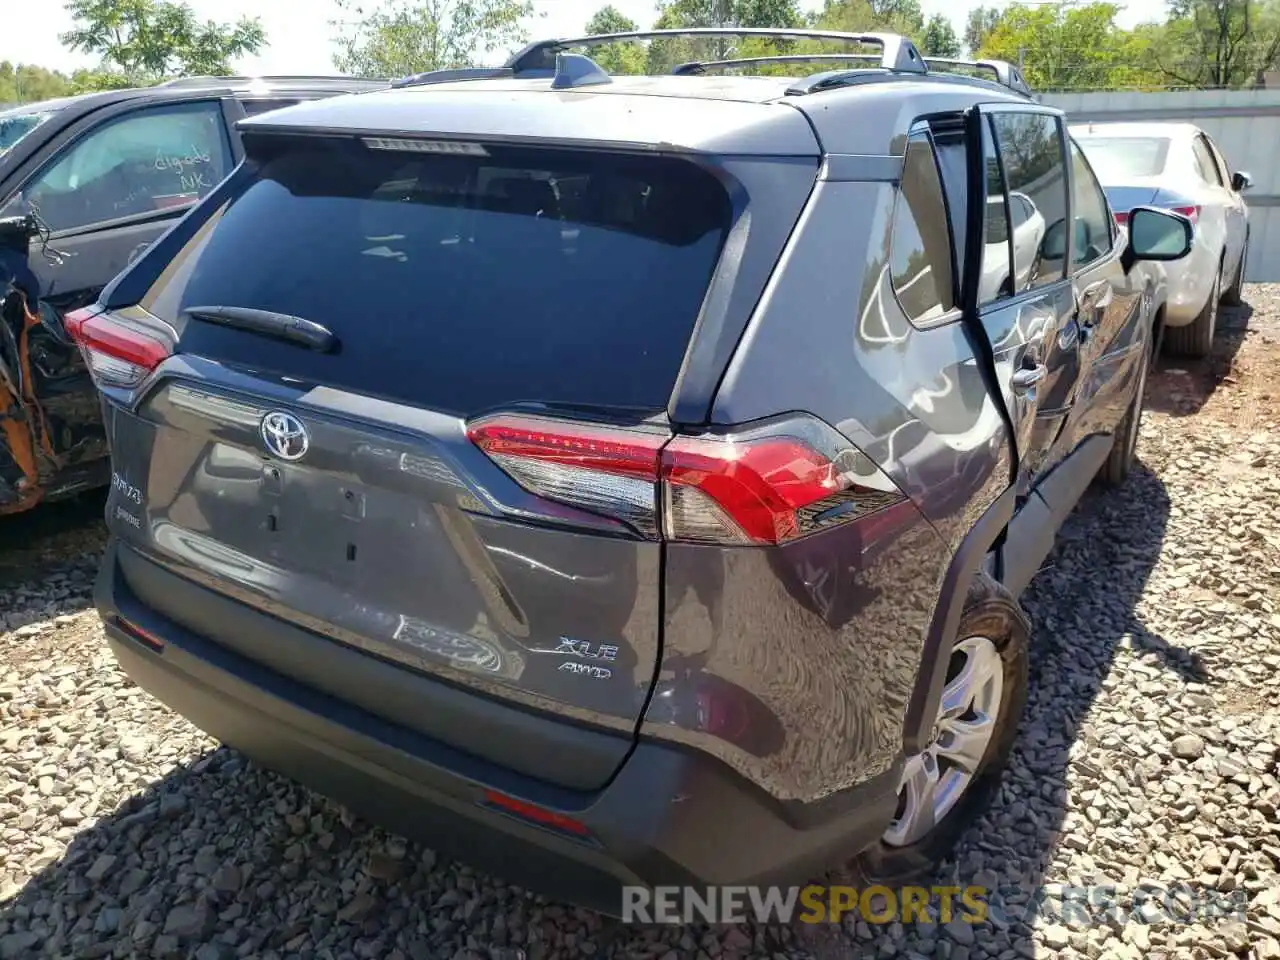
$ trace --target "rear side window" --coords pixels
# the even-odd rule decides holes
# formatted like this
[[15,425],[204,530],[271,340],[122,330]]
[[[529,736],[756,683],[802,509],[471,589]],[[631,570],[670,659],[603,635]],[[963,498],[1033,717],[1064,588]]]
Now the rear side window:
[[[477,156],[370,149],[357,142],[279,139],[247,185],[205,224],[142,303],[152,312],[175,322],[181,333],[179,349],[236,364],[464,415],[523,401],[660,411],[670,395],[731,219],[729,196],[714,177],[686,159],[486,146]],[[247,307],[299,316],[327,326],[341,342],[337,353],[321,354],[256,335],[182,317],[185,309],[199,306]]]
[[912,135],[906,150],[900,190],[896,203],[891,244],[891,272],[893,287],[900,304],[913,323],[925,325],[940,319],[954,306],[951,239],[939,172],[929,137],[922,133]]
[[1063,279],[1065,264],[1063,258],[1049,259],[1044,256],[1044,239],[1048,226],[1063,223],[1066,215],[1067,182],[1062,143],[1057,119],[1052,116],[1021,111],[995,113],[991,119],[997,135],[1007,183],[1012,224],[1011,238],[1014,264],[1013,291],[1018,293]]
[[986,202],[984,216],[984,248],[981,261],[978,294],[979,305],[1011,296],[1013,288],[1010,273],[1010,230],[1004,174],[997,152],[990,124],[985,122],[982,126],[983,136],[983,158],[986,183]]

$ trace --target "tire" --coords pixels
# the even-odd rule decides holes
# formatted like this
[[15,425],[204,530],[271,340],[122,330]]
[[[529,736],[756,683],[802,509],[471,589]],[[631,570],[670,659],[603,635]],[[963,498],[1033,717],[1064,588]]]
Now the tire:
[[[1027,694],[1029,621],[1012,594],[984,572],[978,573],[972,583],[957,630],[947,677],[948,688],[953,688],[957,667],[966,661],[964,646],[973,638],[983,639],[994,648],[994,659],[988,651],[985,662],[1000,679],[1000,697],[991,734],[972,775],[956,801],[927,832],[914,841],[900,829],[903,805],[882,838],[855,858],[849,867],[859,884],[901,884],[929,877],[952,851],[959,838],[985,810],[995,794],[1017,734]],[[950,761],[934,760],[934,768],[944,776],[950,772]],[[949,733],[945,732],[935,740],[940,758]],[[907,759],[907,769],[918,768],[922,754]]]
[[1120,486],[1128,479],[1136,459],[1136,447],[1144,406],[1146,379],[1151,360],[1149,350],[1143,350],[1137,387],[1135,395],[1115,433],[1115,439],[1110,455],[1099,472],[1099,479],[1108,486]]
[[1221,296],[1222,268],[1221,264],[1204,308],[1191,324],[1179,327],[1170,327],[1165,333],[1165,346],[1172,355],[1191,358],[1202,358],[1209,355],[1213,346]]
[[1222,295],[1222,303],[1231,306],[1238,306],[1243,303],[1242,292],[1247,259],[1249,240],[1249,236],[1247,232],[1238,264],[1231,284]]

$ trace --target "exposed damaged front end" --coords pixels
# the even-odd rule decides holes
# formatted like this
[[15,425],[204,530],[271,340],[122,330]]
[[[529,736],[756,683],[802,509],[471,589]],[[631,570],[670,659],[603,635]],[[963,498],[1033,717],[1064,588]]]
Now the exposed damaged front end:
[[59,313],[51,304],[40,302],[38,282],[28,266],[28,250],[37,226],[25,216],[0,222],[0,515],[21,512],[42,501],[68,495],[106,482],[107,450],[100,424],[100,402],[88,381],[80,354],[64,331]]

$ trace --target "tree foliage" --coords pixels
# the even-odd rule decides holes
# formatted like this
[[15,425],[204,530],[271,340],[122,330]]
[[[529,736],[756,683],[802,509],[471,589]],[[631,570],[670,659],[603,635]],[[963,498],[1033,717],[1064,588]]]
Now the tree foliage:
[[1260,3],[1255,0],[1174,0],[1170,5],[1170,19],[1152,39],[1150,55],[1159,71],[1173,84],[1194,88],[1239,87],[1259,82],[1263,73],[1276,67],[1280,51],[1280,7],[1274,2]]
[[947,58],[958,58],[961,51],[961,45],[954,28],[949,19],[940,14],[934,14],[925,26],[921,40],[921,50],[927,56]]
[[994,7],[979,6],[970,10],[966,23],[963,37],[965,50],[970,54],[976,55],[982,48],[988,36],[1001,19],[1001,11]]
[[[644,75],[646,68],[646,55],[642,47],[636,42],[625,42],[592,48],[590,55],[604,70],[613,75]],[[635,31],[639,29],[637,24],[611,5],[606,5],[598,10],[588,21],[584,29],[585,34],[609,34]]]
[[1111,3],[1092,3],[1081,7],[1061,9],[1048,6],[1027,7],[1016,5],[1008,7],[985,38],[980,51],[982,57],[1023,63],[1023,73],[1031,87],[1038,90],[1088,89],[1098,90],[1140,87],[1159,82],[1150,68],[1143,38],[1133,32],[1120,29],[1115,21],[1121,8]]
[[100,55],[106,78],[97,78],[104,83],[114,83],[113,74],[124,84],[145,84],[176,75],[218,75],[231,73],[231,62],[237,57],[258,52],[265,44],[265,32],[256,18],[243,18],[234,24],[199,20],[187,4],[168,0],[67,0],[66,9],[75,22],[73,28],[60,36],[60,41],[71,50]]
[[360,0],[336,0],[344,18],[332,24],[340,33],[334,38],[339,48],[333,59],[336,68],[346,73],[394,78],[425,71],[475,65],[481,57],[496,51],[505,52],[527,41],[525,22],[534,12],[530,0],[387,0],[370,8]]
[[19,104],[65,96],[73,91],[71,80],[64,74],[33,65],[15,64],[8,61],[0,61],[0,104]]

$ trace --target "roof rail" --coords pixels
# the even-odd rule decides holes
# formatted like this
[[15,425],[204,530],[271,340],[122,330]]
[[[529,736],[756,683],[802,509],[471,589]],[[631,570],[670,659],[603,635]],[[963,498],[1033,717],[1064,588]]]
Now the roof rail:
[[[926,57],[925,61],[930,71],[935,71],[935,65],[943,67],[966,67],[989,71],[995,75],[996,82],[1003,86],[1026,96],[1031,96],[1032,92],[1017,66],[1006,61],[989,59],[972,60]],[[938,72],[951,72],[943,70]]]
[[589,47],[607,45],[621,41],[689,37],[751,37],[785,39],[813,39],[877,45],[881,50],[878,64],[881,68],[898,72],[924,73],[927,69],[920,53],[909,39],[893,33],[866,33],[862,34],[833,31],[779,28],[722,28],[709,27],[634,31],[535,41],[513,55],[505,65],[517,75],[543,71],[553,71],[555,67],[552,57],[573,47]]
[[361,82],[380,83],[390,82],[385,78],[363,77],[332,74],[328,75],[260,75],[256,76],[238,75],[213,76],[207,75],[178,77],[155,85],[164,88],[201,87],[212,84],[231,83],[247,83],[257,81],[278,82],[301,81],[309,82],[318,81],[337,83]]
[[392,86],[397,88],[438,83],[477,79],[511,78],[515,72],[509,68],[501,67],[499,68],[470,68],[442,69],[420,73],[408,76],[392,82]]

